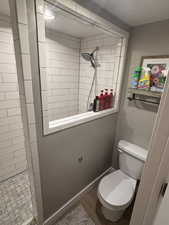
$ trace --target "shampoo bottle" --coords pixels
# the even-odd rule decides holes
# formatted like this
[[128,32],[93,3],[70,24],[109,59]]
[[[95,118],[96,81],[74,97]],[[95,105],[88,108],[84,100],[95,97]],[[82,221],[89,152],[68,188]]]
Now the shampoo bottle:
[[104,100],[104,109],[108,109],[109,107],[109,100],[108,89],[105,89]]
[[113,94],[113,89],[110,89],[109,100],[109,108],[112,108],[113,106],[114,97]]
[[93,109],[94,112],[98,112],[99,111],[99,107],[100,103],[99,105],[100,100],[99,102],[99,97],[97,95],[94,100]]
[[104,99],[103,90],[101,90],[101,93],[99,97],[99,109],[100,111],[104,109]]

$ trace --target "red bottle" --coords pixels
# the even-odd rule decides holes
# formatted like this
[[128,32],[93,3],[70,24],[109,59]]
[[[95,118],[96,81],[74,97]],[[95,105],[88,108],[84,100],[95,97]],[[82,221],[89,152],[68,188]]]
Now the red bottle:
[[114,97],[113,94],[113,89],[110,89],[109,100],[109,108],[112,108],[113,106]]
[[101,90],[101,93],[99,97],[99,111],[104,109],[104,99],[103,90]]
[[108,109],[109,107],[109,100],[108,89],[105,89],[104,100],[104,109]]

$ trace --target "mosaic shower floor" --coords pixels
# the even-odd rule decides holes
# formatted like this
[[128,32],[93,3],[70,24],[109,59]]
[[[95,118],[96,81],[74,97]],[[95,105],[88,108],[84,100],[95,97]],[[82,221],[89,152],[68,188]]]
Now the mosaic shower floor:
[[29,181],[28,176],[26,172],[23,173],[15,176],[1,183],[0,184],[0,225],[21,225],[32,217],[32,210],[31,197]]

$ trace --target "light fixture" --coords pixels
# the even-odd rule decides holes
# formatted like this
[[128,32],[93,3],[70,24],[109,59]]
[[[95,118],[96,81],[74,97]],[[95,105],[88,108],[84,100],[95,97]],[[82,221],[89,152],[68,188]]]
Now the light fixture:
[[44,16],[45,20],[53,20],[55,17],[52,12],[53,11],[48,10],[50,9],[45,9]]

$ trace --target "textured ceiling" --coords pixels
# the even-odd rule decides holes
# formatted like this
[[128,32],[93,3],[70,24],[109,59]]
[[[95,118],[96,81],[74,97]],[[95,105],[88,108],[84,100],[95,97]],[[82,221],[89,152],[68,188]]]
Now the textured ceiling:
[[[91,3],[92,6],[92,2],[98,5],[102,8],[118,18],[122,21],[130,26],[136,26],[148,23],[151,23],[164,20],[169,19],[169,0],[84,0],[86,5],[88,1],[88,7]],[[80,0],[77,2],[82,3],[83,0]]]
[[[159,21],[169,19],[169,0],[74,0],[77,2],[85,6],[89,9],[89,8],[94,11],[98,11],[98,14],[102,15],[102,9],[103,9],[105,13],[105,9],[109,14],[109,19],[111,14],[121,21],[125,24],[127,24],[130,26],[136,26],[148,23],[156,22]],[[0,14],[3,15],[9,15],[9,9],[8,0],[0,0]]]

